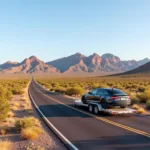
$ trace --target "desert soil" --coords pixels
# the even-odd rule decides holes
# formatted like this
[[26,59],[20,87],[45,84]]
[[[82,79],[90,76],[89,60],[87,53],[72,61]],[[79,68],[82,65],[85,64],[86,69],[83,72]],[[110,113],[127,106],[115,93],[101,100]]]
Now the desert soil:
[[[43,120],[40,117],[34,108],[31,104],[28,97],[28,103],[22,100],[21,101],[22,97],[21,95],[15,95],[11,101],[10,102],[11,107],[11,111],[14,115],[15,116],[11,117],[8,118],[4,121],[0,123],[0,132],[2,129],[6,129],[7,131],[5,135],[0,135],[0,140],[8,140],[12,142],[11,149],[12,150],[27,150],[30,148],[33,150],[66,150],[65,146],[47,126]],[[29,116],[39,119],[42,129],[43,127],[43,132],[39,138],[35,140],[31,141],[32,140],[25,140],[21,138],[19,133],[17,133],[15,128],[14,125],[15,121],[18,119],[25,117],[31,117]],[[13,105],[16,104],[16,103],[20,105],[16,107]],[[27,92],[27,88],[25,91],[26,96],[28,95]],[[42,148],[44,149],[39,149]]]

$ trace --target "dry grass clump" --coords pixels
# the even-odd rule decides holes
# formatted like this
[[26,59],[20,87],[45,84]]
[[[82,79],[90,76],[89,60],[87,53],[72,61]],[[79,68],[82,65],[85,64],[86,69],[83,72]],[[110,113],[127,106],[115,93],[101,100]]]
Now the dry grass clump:
[[59,87],[61,86],[57,87],[53,90],[56,92],[62,93],[66,93],[67,89],[64,87]]
[[19,99],[22,101],[26,101],[26,99],[24,98]]
[[11,149],[11,145],[12,143],[8,140],[0,140],[0,150],[10,150]]
[[148,113],[145,109],[140,107],[138,110],[139,114],[148,114]]
[[20,131],[25,128],[31,127],[35,125],[35,123],[33,119],[33,117],[26,117],[22,119],[16,121],[15,126],[18,132],[19,131]]
[[143,108],[136,104],[135,103],[132,107],[132,108],[137,110],[139,114],[148,114],[148,112]]
[[34,126],[32,127],[25,128],[21,130],[21,137],[25,139],[32,140],[37,139],[40,135],[42,133],[42,129],[39,127]]
[[17,102],[16,102],[12,104],[13,106],[20,107],[20,104]]
[[138,94],[138,98],[140,99],[140,102],[145,103],[146,103],[146,101],[150,99],[150,90],[145,90],[144,93],[143,93],[139,95]]
[[133,103],[132,108],[137,110],[141,107],[137,104],[134,104]]
[[16,121],[16,119],[14,118],[6,118],[4,121],[12,125],[14,125]]
[[131,103],[134,104],[139,104],[140,103],[140,99],[135,95],[130,96],[131,98]]
[[11,110],[8,114],[9,119],[10,118],[15,117],[15,115]]
[[66,94],[67,92],[67,94],[72,96],[73,95],[80,95],[84,94],[85,90],[83,88],[79,87],[74,87],[67,89]]
[[13,107],[12,105],[11,110],[14,111],[18,110],[18,107],[14,106]]
[[27,117],[22,119],[21,119],[15,122],[17,123],[15,125],[17,130],[20,131],[21,135],[21,137],[25,139],[32,140],[38,138],[39,136],[42,132],[41,124],[40,123],[38,119],[31,117]]
[[27,110],[27,112],[29,115],[33,115],[34,113],[35,112],[31,109],[29,110]]
[[146,103],[146,108],[149,109],[150,109],[150,101],[149,99]]
[[1,131],[0,129],[0,134],[3,135],[7,134],[6,133],[6,129],[2,129]]
[[41,150],[45,150],[43,147],[39,146],[36,147],[33,142],[32,144],[31,142],[31,145],[28,145],[26,149],[27,150],[34,150],[32,149]]

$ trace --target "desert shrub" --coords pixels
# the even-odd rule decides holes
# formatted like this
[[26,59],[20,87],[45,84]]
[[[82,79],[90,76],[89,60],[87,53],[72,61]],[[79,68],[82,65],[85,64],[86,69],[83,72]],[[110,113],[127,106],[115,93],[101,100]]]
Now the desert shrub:
[[13,95],[19,95],[24,93],[24,91],[22,89],[18,88],[13,88],[11,92],[12,92]]
[[83,92],[85,92],[83,88],[79,87],[74,87],[67,89],[66,93],[69,95],[81,95],[85,93]]
[[10,110],[10,106],[7,99],[3,98],[0,98],[0,120],[5,120],[3,119],[7,118],[8,114]]
[[8,114],[8,117],[11,118],[15,116],[15,115],[11,110]]
[[95,83],[92,85],[92,89],[95,89],[99,87],[99,84]]
[[66,93],[67,89],[63,87],[58,87],[54,89],[55,92],[64,93]]
[[147,114],[147,111],[145,109],[140,107],[138,110],[139,114]]
[[115,85],[113,87],[118,89],[122,89],[124,88],[120,85]]
[[1,86],[0,87],[0,98],[6,98],[7,93],[7,89],[5,87]]
[[150,109],[150,101],[149,99],[146,103],[146,108],[149,109]]
[[139,98],[138,97],[134,95],[135,96],[130,96],[131,98],[131,103],[134,104],[139,104],[140,102]]
[[28,127],[21,130],[21,137],[25,139],[31,140],[36,139],[39,137],[42,132],[42,129],[40,127],[36,127],[35,126],[31,127]]
[[22,119],[16,121],[15,126],[18,131],[22,131],[20,130],[27,128],[32,127],[36,124],[35,123],[32,117],[26,117]]
[[141,86],[137,88],[137,91],[140,92],[144,92],[145,91],[145,87]]
[[102,83],[98,84],[99,83],[95,83],[92,85],[92,89],[101,88],[108,86]]
[[138,110],[140,108],[138,104],[134,104],[133,103],[132,108]]
[[124,91],[127,95],[131,96],[131,92],[128,90],[123,90],[123,93]]
[[130,89],[132,86],[128,84],[125,86],[125,89]]
[[7,97],[6,94],[7,94],[7,90],[1,86],[0,87],[0,120],[5,120],[3,119],[7,118],[8,114],[10,110],[10,106],[8,100],[5,98]]
[[139,85],[133,84],[132,83],[131,88],[136,89],[138,86]]
[[13,96],[12,97],[12,92],[11,91],[7,91],[6,96],[7,99],[10,100],[11,100]]
[[7,140],[3,141],[5,140],[0,140],[0,149],[3,150],[10,150],[11,148],[11,144],[13,144],[9,141]]
[[146,103],[147,100],[150,99],[150,90],[145,90],[144,93],[138,95],[138,97],[140,100],[140,102],[145,103]]

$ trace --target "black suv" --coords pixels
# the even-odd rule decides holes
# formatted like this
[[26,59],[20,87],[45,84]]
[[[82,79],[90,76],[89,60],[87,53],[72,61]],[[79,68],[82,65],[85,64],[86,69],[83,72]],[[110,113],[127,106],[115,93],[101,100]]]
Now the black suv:
[[95,89],[82,96],[82,102],[85,104],[87,104],[92,101],[93,102],[97,102],[101,103],[104,108],[111,106],[121,106],[119,107],[124,108],[131,104],[131,102],[130,98],[127,94],[122,91],[118,89],[112,88],[99,88]]

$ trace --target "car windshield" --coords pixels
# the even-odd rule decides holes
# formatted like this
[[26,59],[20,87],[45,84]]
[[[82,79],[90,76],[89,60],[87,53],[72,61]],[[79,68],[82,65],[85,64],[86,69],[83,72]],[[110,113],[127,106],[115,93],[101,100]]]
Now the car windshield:
[[107,89],[108,93],[111,95],[127,95],[127,94],[120,90],[116,89]]

